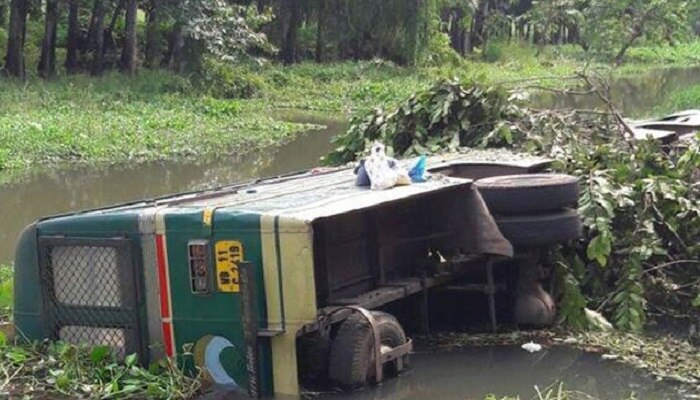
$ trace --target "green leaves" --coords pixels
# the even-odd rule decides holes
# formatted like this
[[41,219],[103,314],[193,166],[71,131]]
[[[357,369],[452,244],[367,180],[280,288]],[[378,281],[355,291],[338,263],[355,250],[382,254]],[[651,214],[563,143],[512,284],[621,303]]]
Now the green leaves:
[[610,235],[607,231],[604,233],[602,233],[594,237],[590,242],[586,250],[586,254],[589,259],[597,261],[599,265],[605,267],[612,249],[612,243]]
[[10,397],[35,396],[66,398],[123,399],[138,398],[161,399],[187,399],[194,398],[198,392],[201,383],[197,376],[189,376],[171,360],[162,360],[147,369],[139,367],[137,354],[127,355],[122,362],[117,362],[117,356],[112,349],[106,346],[88,347],[70,345],[62,342],[48,343],[37,343],[19,346],[6,345],[0,342],[0,381],[9,382]]
[[499,87],[484,87],[474,84],[464,84],[455,80],[442,80],[427,90],[416,93],[402,103],[393,111],[378,109],[364,115],[354,117],[347,132],[334,138],[337,149],[323,159],[324,163],[334,165],[350,162],[360,157],[367,148],[367,144],[379,139],[392,146],[398,156],[409,156],[456,149],[460,146],[478,147],[511,146],[523,141],[523,133],[516,124],[507,122],[518,120],[523,111],[517,104],[509,100],[510,93]]
[[336,142],[340,147],[327,158],[334,163],[344,163],[360,157],[369,143],[378,139],[390,144],[400,156],[456,150],[457,146],[476,147],[508,147],[553,158],[555,170],[581,177],[581,193],[578,207],[585,227],[585,238],[571,247],[558,261],[558,274],[560,322],[578,328],[586,328],[584,309],[587,304],[607,315],[616,327],[623,330],[640,331],[646,322],[647,298],[670,298],[689,306],[692,297],[679,298],[672,291],[660,294],[650,290],[653,282],[655,291],[691,282],[700,274],[700,268],[686,267],[671,274],[664,270],[655,270],[653,266],[679,259],[697,259],[700,255],[700,185],[694,183],[700,169],[700,139],[683,147],[662,149],[655,141],[637,141],[632,145],[624,140],[618,124],[606,116],[526,109],[510,99],[521,98],[498,87],[487,87],[455,81],[440,81],[427,90],[416,93],[391,112],[380,109],[354,119],[347,134],[339,136]]
[[694,299],[692,302],[692,304],[695,308],[696,307],[700,308],[700,292]]
[[95,346],[90,353],[90,358],[94,363],[98,363],[101,362],[107,358],[111,353],[111,351],[110,347],[106,346]]

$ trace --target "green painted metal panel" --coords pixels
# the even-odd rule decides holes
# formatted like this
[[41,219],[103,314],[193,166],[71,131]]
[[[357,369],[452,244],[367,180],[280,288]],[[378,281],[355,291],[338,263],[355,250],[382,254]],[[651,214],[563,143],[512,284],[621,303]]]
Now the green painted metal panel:
[[15,256],[14,279],[14,321],[18,329],[30,340],[40,340],[48,335],[43,322],[43,303],[38,259],[36,225],[32,224],[25,229],[20,236],[16,250]]
[[[210,294],[193,294],[191,290],[188,257],[188,242],[195,240],[208,240],[210,252],[210,274],[215,271],[214,244],[220,240],[238,240],[243,246],[245,259],[260,267],[262,263],[260,236],[260,215],[220,210],[215,212],[211,226],[204,224],[202,208],[180,209],[166,215],[165,220],[173,324],[176,348],[180,352],[185,344],[193,344],[207,335],[221,336],[229,340],[235,347],[237,351],[226,350],[222,362],[230,376],[240,385],[244,387],[248,385],[248,374],[246,369],[245,348],[241,315],[241,299],[239,293],[223,293],[218,291],[214,282]],[[260,352],[260,369],[261,385],[264,393],[271,394],[271,365],[268,346],[263,345]],[[262,276],[258,276],[259,310],[265,310]]]
[[[122,237],[132,240],[132,254],[141,287],[137,288],[137,293],[144,293],[141,260],[141,239],[138,222],[139,212],[101,213],[77,214],[40,221],[26,229],[20,238],[15,259],[15,319],[18,327],[31,339],[43,339],[50,335],[44,323],[43,296],[39,260],[39,252],[37,238],[43,236],[60,236],[68,238],[103,238]],[[143,361],[148,360],[147,345],[148,341],[146,305],[142,297],[137,304],[139,322],[141,327],[141,347],[145,352]]]
[[58,235],[70,237],[104,237],[125,236],[133,239],[138,242],[139,241],[138,212],[122,212],[118,213],[93,213],[79,214],[45,220],[38,223],[38,227],[39,235],[45,236]]

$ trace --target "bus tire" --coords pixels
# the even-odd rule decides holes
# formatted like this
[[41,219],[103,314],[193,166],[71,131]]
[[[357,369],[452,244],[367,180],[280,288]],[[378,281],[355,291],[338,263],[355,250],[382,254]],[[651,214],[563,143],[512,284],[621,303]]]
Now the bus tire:
[[[373,364],[374,360],[373,338],[369,323],[360,313],[354,313],[341,324],[331,345],[329,364],[329,377],[333,383],[346,390],[351,390],[366,386],[374,376]],[[385,312],[372,311],[381,340],[382,346],[395,347],[407,342],[403,329],[395,317]]]
[[566,209],[559,212],[541,215],[517,216],[496,216],[495,219],[500,231],[504,236],[512,245],[522,247],[533,247],[546,245],[550,245],[580,238],[583,230],[580,216],[576,210]]
[[573,176],[561,174],[523,174],[521,175],[501,176],[477,180],[475,184],[482,196],[490,212],[496,214],[503,214],[518,215],[554,211],[565,207],[569,207],[577,203],[579,194],[579,179]]

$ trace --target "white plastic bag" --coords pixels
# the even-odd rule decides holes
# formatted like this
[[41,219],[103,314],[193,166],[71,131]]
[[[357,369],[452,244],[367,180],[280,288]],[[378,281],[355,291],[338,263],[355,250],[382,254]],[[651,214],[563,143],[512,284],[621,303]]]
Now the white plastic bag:
[[[377,142],[372,145],[369,157],[365,161],[364,166],[371,183],[371,190],[384,190],[396,186],[399,182],[404,183],[407,179],[408,174],[399,167],[396,161],[386,156],[385,151],[385,146]],[[410,178],[407,182],[410,183]]]

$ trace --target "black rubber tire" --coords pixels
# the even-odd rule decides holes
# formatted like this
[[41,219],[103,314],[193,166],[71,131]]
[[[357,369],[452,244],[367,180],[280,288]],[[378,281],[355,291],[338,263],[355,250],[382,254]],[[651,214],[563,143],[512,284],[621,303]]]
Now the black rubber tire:
[[[352,313],[340,326],[335,337],[332,341],[329,360],[329,377],[331,381],[343,389],[350,390],[366,386],[370,378],[374,377],[373,362],[373,339],[369,324],[366,319],[358,313]],[[406,342],[406,337],[403,329],[395,317],[385,312],[371,311],[377,323],[376,327],[379,331],[382,345],[395,347]]]
[[562,174],[522,174],[487,178],[476,181],[475,185],[483,197],[489,209],[493,213],[520,215],[559,210],[576,204],[579,196],[579,178]]
[[495,219],[498,226],[503,235],[510,241],[512,245],[520,247],[531,247],[555,244],[575,239],[580,238],[582,234],[582,224],[580,216],[576,210],[566,209],[557,213],[539,215],[519,216],[496,216]]

